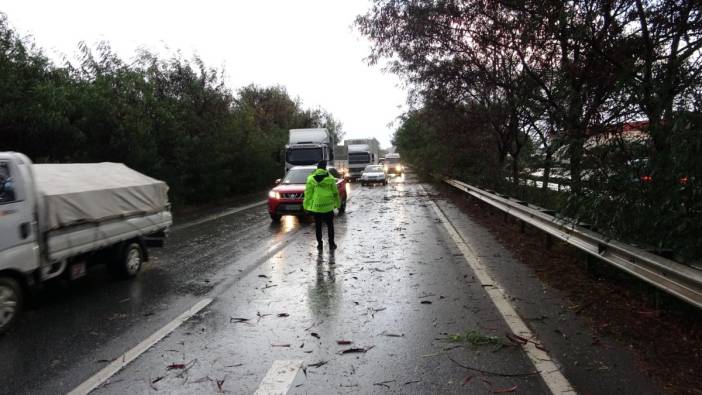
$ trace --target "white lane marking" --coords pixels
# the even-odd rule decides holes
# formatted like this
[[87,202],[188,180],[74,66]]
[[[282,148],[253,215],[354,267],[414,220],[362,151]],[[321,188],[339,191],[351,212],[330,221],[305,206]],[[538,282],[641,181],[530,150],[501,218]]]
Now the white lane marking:
[[[485,266],[434,201],[430,200],[431,205],[447,231],[458,247],[479,281],[483,284],[491,284],[485,290],[513,333],[538,343],[538,339],[519,316],[505,295],[500,285],[489,275]],[[577,393],[560,370],[555,360],[550,357],[548,353],[536,347],[534,343],[528,342],[523,348],[531,361],[553,394]],[[420,186],[425,193],[424,188]]]
[[253,395],[283,395],[288,392],[294,380],[302,366],[303,360],[276,360],[269,370],[256,391]]
[[88,394],[123,368],[186,321],[212,302],[212,299],[203,299],[192,307],[173,320],[115,360],[70,392],[69,395],[79,395]]
[[266,204],[268,200],[264,200],[244,206],[233,208],[220,213],[214,214],[197,220],[179,225],[174,226],[170,229],[173,231],[181,230],[207,222],[214,220],[237,213],[243,211]]

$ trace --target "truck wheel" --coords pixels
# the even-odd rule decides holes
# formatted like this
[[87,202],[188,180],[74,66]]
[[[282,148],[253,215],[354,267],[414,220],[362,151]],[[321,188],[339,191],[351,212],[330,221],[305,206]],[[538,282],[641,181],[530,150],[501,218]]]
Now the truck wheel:
[[274,222],[278,222],[280,221],[282,216],[278,214],[270,214],[271,220]]
[[143,262],[144,255],[140,244],[135,242],[129,242],[120,252],[122,253],[117,253],[111,264],[111,271],[118,277],[124,279],[130,278],[136,276],[140,270]]
[[16,322],[19,315],[22,310],[24,301],[22,290],[18,282],[14,279],[10,277],[0,277],[0,334],[4,333],[12,327]]

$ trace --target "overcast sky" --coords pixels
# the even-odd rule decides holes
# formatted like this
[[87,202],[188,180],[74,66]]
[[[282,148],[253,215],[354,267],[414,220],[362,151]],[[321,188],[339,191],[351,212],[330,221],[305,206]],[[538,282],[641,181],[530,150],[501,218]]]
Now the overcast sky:
[[323,107],[343,123],[347,138],[376,137],[384,147],[389,146],[393,129],[388,124],[404,111],[406,95],[395,76],[382,72],[378,66],[368,66],[364,60],[370,50],[368,42],[351,26],[356,15],[365,12],[370,6],[368,0],[200,0],[196,1],[166,0],[125,0],[108,2],[96,0],[1,0],[0,11],[6,14],[10,23],[21,35],[32,35],[36,43],[52,57],[58,59],[63,55],[73,57],[77,52],[77,43],[83,41],[92,44],[105,40],[125,59],[133,58],[137,48],[143,47],[160,53],[181,50],[184,55],[197,54],[209,65],[225,69],[229,86],[234,89],[253,83],[264,86],[278,84],[285,86],[290,94],[301,98],[305,107]]

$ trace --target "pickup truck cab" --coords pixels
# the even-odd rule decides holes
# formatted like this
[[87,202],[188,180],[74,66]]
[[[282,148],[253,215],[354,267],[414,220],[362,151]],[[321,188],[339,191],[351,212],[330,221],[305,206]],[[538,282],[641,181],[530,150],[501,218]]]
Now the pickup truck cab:
[[71,280],[82,277],[86,272],[87,264],[107,263],[112,271],[120,277],[132,277],[137,274],[143,261],[148,260],[147,246],[162,246],[167,230],[172,223],[166,184],[137,172],[123,165],[114,163],[34,165],[26,155],[13,152],[0,152],[0,333],[9,329],[21,311],[28,291],[44,281],[61,276]]
[[[290,169],[284,179],[276,181],[277,186],[272,189],[269,193],[268,200],[268,209],[271,219],[276,222],[280,220],[283,215],[294,215],[298,216],[306,214],[302,206],[304,198],[304,191],[307,178],[311,173],[315,171],[316,166],[297,166]],[[327,169],[331,175],[337,179],[337,186],[339,190],[341,205],[339,209],[339,213],[344,213],[346,208],[347,194],[347,179],[340,174],[334,167],[328,167]]]

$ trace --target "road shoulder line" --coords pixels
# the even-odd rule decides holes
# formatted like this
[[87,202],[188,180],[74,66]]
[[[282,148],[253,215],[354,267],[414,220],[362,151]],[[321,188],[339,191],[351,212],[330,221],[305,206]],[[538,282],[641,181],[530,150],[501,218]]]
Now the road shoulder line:
[[114,360],[109,364],[81,384],[73,390],[68,393],[68,395],[79,395],[88,394],[99,386],[166,336],[190,318],[212,302],[212,299],[203,299],[160,329],[128,351]]
[[[466,261],[473,271],[487,293],[512,332],[531,341],[522,347],[525,352],[552,393],[556,394],[571,393],[576,393],[569,381],[564,376],[555,360],[551,358],[547,352],[536,347],[538,343],[537,337],[527,326],[517,313],[506,297],[501,287],[488,273],[486,267],[436,203],[429,198],[431,206],[441,221],[444,227],[461,252]],[[426,192],[420,184],[421,189]]]

